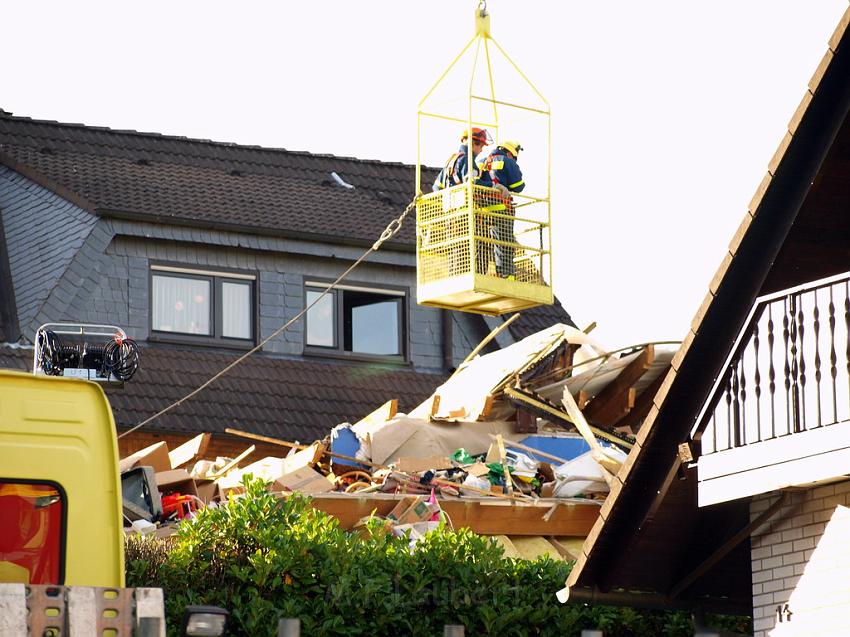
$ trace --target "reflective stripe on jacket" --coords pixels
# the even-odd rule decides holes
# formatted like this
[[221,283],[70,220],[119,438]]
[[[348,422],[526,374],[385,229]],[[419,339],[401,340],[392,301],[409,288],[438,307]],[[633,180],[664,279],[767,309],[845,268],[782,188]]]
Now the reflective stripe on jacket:
[[497,148],[490,153],[483,161],[478,163],[483,173],[488,175],[492,183],[497,184],[502,184],[512,192],[521,192],[525,186],[523,179],[522,173],[516,160],[507,155],[503,150]]

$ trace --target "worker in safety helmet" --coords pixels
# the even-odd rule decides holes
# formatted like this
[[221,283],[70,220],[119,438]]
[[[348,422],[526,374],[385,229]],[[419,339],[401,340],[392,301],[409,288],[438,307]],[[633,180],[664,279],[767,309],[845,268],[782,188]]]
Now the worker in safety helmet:
[[[469,146],[467,145],[468,131],[464,130],[461,136],[461,144],[458,150],[448,160],[436,178],[432,190],[437,191],[465,183],[468,177],[469,167]],[[473,166],[473,178],[476,185],[490,186],[489,176],[483,178],[476,164],[475,159],[487,144],[492,143],[492,139],[486,129],[475,127],[471,127],[471,142]]]
[[[479,163],[481,172],[487,176],[493,187],[498,191],[501,203],[489,208],[497,213],[513,216],[515,212],[512,194],[521,192],[526,186],[517,160],[522,147],[518,141],[503,141]],[[496,243],[493,248],[497,275],[511,280],[515,278],[514,255],[514,246]],[[512,244],[516,241],[513,232],[513,220],[494,216],[490,231],[491,238],[497,241]]]

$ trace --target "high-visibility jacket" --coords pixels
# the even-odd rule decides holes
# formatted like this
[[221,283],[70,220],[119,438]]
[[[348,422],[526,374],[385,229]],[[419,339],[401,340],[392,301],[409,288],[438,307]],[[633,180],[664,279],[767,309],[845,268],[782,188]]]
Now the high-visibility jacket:
[[[443,168],[437,176],[433,185],[432,189],[436,191],[451,187],[465,183],[468,177],[468,148],[466,144],[461,144],[457,152],[450,157]],[[473,161],[473,179],[475,185],[490,186],[492,185],[489,174],[486,175],[482,174],[475,161]]]
[[489,177],[491,184],[500,184],[506,187],[510,192],[521,192],[525,186],[523,179],[522,173],[516,160],[509,156],[502,150],[498,148],[490,153],[483,161],[478,162],[480,170]]

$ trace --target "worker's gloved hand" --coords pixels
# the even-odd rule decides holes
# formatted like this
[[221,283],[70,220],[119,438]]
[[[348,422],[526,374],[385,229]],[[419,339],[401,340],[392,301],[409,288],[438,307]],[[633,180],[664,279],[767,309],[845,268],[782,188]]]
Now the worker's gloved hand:
[[507,187],[506,187],[502,184],[498,183],[494,185],[494,186],[499,193],[505,198],[509,198],[510,196],[510,192]]

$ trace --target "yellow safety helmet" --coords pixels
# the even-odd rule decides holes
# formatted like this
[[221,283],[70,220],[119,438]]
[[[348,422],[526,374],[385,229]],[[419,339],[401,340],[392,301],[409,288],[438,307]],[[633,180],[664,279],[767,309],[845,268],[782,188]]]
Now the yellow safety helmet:
[[518,158],[519,152],[523,149],[521,145],[518,141],[514,141],[505,141],[500,143],[499,147],[509,152],[516,158]]

